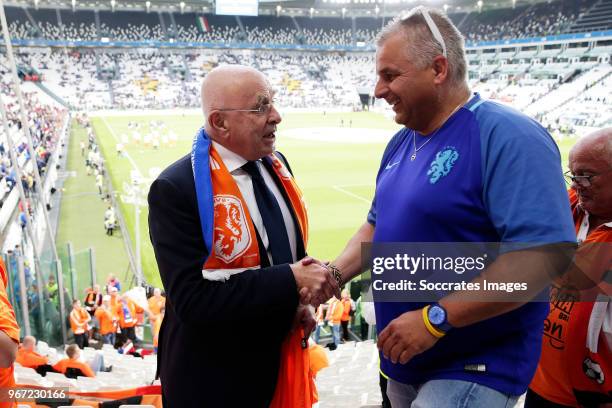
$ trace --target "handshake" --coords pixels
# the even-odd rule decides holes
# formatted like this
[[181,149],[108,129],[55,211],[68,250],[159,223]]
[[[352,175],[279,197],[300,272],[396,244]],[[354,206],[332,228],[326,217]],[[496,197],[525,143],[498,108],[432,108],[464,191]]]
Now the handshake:
[[316,308],[321,304],[325,302],[332,297],[340,298],[340,288],[337,282],[327,264],[308,256],[295,263],[290,265],[299,290],[301,304],[306,305],[310,304]]

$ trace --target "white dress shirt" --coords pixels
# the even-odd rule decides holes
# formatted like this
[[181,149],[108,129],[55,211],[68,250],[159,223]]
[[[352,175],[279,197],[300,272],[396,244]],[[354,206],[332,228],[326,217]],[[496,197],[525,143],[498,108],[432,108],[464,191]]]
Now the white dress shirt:
[[[269,244],[269,240],[259,211],[254,192],[251,176],[241,168],[248,161],[213,140],[213,146],[219,154],[223,162],[235,181],[245,201],[253,223],[258,232],[267,251],[268,257],[271,265],[273,264]],[[266,185],[273,194],[277,201],[281,210],[288,237],[293,260],[295,262],[297,257],[296,253],[297,241],[295,224],[290,210],[274,180],[260,160],[259,159],[256,163]]]

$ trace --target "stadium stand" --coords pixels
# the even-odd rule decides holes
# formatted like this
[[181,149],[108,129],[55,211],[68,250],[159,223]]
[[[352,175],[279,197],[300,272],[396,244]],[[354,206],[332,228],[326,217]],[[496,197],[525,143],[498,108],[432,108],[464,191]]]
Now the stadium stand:
[[[325,46],[371,44],[384,19],[362,17],[357,19],[258,16],[244,17],[167,13],[148,13],[132,11],[97,11],[97,16],[91,11],[31,10],[32,22],[20,7],[6,7],[12,34],[17,38],[31,38],[83,40],[103,39],[127,41],[169,41],[226,42],[237,41],[253,44],[305,44]],[[46,87],[73,106],[84,106],[90,109],[117,107],[126,108],[198,106],[197,87],[203,73],[218,63],[248,62],[250,56],[230,51],[220,55],[213,53],[203,56],[199,53],[177,55],[152,51],[136,55],[81,51],[71,53],[68,57],[54,51],[31,63],[44,74]],[[610,55],[608,44],[579,43],[497,47],[469,50],[470,77],[487,80],[496,79],[511,80],[520,87],[522,77],[542,91],[551,85],[542,77],[547,76],[565,81],[575,73],[578,58],[582,70],[592,67],[601,55]],[[359,99],[353,90],[341,90],[342,85],[363,87],[373,85],[373,80],[363,80],[365,70],[353,69],[350,76],[337,67],[356,67],[350,63],[353,56],[323,55],[316,57],[304,54],[276,52],[270,55],[275,63],[283,64],[275,70],[286,74],[280,78],[268,69],[268,74],[278,78],[278,84],[292,83],[286,95],[279,95],[281,104],[292,107],[306,106],[315,99],[321,107],[358,105]],[[551,3],[538,3],[513,9],[495,9],[480,13],[475,12],[450,14],[469,40],[482,41],[539,36],[568,32],[576,18],[604,6],[606,2],[557,0]],[[250,59],[267,66],[266,54],[257,54]],[[65,93],[68,83],[73,91]],[[57,69],[68,58],[70,62]],[[327,86],[321,89],[321,79]],[[340,75],[344,80],[335,82]],[[169,78],[181,81],[165,81]],[[543,81],[533,81],[534,77]]]
[[[99,28],[92,12],[83,10],[73,12],[64,10],[40,9],[31,11],[35,26],[21,8],[7,6],[7,16],[11,34],[14,38],[27,39],[42,38],[52,40],[92,40],[100,38],[125,41],[166,40],[221,43],[232,42],[263,44],[353,45],[359,42],[372,44],[379,29],[388,19],[358,17],[353,21],[348,18],[299,17],[273,16],[245,17],[221,16],[207,14],[202,16],[208,24],[198,26],[198,13],[146,13],[138,11],[99,11]],[[555,0],[557,1],[505,9],[495,9],[484,12],[458,13],[450,15],[469,41],[486,41],[554,35],[569,32],[579,32],[609,29],[612,10],[607,2],[598,2],[594,0]]]
[[587,32],[607,30],[612,29],[612,4],[608,1],[598,1],[596,4],[578,17],[571,26],[569,32]]
[[[67,111],[62,107],[47,100],[47,105],[40,102],[38,92],[30,87],[25,87],[28,91],[24,93],[25,104],[29,114],[29,127],[34,143],[34,149],[37,155],[36,162],[39,172],[44,175],[47,164],[58,140],[59,132],[67,117]],[[27,148],[27,143],[22,138],[18,129],[21,125],[21,121],[18,104],[14,93],[11,88],[7,75],[6,61],[0,61],[0,73],[3,77],[0,87],[7,112],[7,119],[11,136],[14,140],[18,153],[17,159],[23,174],[23,184],[28,194],[32,189],[32,163]],[[0,209],[17,182],[15,171],[11,169],[12,165],[7,149],[8,147],[4,141],[0,146]],[[5,140],[4,129],[0,129],[0,139]]]
[[320,401],[324,402],[325,407],[351,408],[363,406],[380,406],[382,399],[379,387],[378,354],[376,344],[370,340],[362,342],[349,342],[339,345],[337,349],[332,352],[328,352],[329,367],[321,371],[316,380]]
[[533,37],[560,34],[568,31],[570,27],[580,14],[586,12],[597,0],[585,0],[579,2],[559,1],[548,3],[536,3],[532,5],[519,7],[512,9],[499,9],[481,13],[470,13],[459,27],[469,41],[485,41]]
[[[313,106],[323,109],[332,107],[359,108],[359,88],[371,92],[374,85],[374,62],[372,53],[321,53],[256,51],[245,53],[234,51],[206,51],[178,54],[153,50],[142,52],[74,52],[22,53],[19,57],[23,63],[36,69],[42,76],[44,86],[72,106],[82,106],[88,109],[126,108],[131,109],[184,107],[199,107],[199,84],[207,71],[220,64],[242,63],[249,65],[257,64],[271,79],[279,91],[277,97],[279,106],[295,108]],[[472,85],[490,97],[511,103],[521,109],[532,105],[528,112],[534,115],[544,113],[537,106],[545,106],[547,111],[583,93],[586,87],[600,80],[609,71],[610,44],[597,42],[536,46],[507,46],[468,50],[469,72]]]

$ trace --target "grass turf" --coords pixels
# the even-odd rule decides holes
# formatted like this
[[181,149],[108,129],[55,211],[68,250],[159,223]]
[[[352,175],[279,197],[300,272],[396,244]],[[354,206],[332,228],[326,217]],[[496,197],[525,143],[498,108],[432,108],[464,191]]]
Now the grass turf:
[[[71,243],[73,249],[77,282],[75,284],[78,298],[82,298],[84,289],[91,284],[89,268],[89,247],[94,249],[94,264],[98,283],[105,284],[108,273],[113,273],[120,277],[125,277],[128,266],[128,261],[121,232],[117,230],[113,237],[107,236],[103,227],[104,213],[108,204],[102,200],[98,192],[93,175],[87,176],[85,166],[85,157],[81,156],[79,145],[81,141],[87,142],[87,135],[85,129],[79,126],[75,120],[73,124],[68,154],[67,170],[70,175],[65,181],[61,203],[59,228],[56,239],[59,253],[65,255],[67,242]],[[63,268],[65,279],[69,277],[68,267]]]
[[[360,112],[355,113],[289,113],[283,116],[283,121],[279,126],[277,148],[287,156],[298,182],[304,193],[309,210],[310,226],[309,254],[322,259],[333,259],[342,249],[348,240],[365,219],[373,194],[375,177],[386,142],[378,139],[371,142],[355,143],[306,140],[283,136],[286,131],[299,128],[341,127],[351,124],[352,128],[381,129],[392,135],[399,127],[391,120],[375,113]],[[177,115],[173,116],[118,116],[93,119],[93,125],[116,192],[121,194],[123,183],[130,183],[130,174],[135,165],[146,178],[150,169],[162,169],[189,152],[193,136],[202,123],[202,115]],[[102,221],[104,209],[97,194],[92,176],[86,177],[78,148],[79,138],[84,136],[78,128],[71,142],[69,167],[80,165],[83,169],[78,171],[76,180],[68,180],[80,186],[79,190],[66,183],[67,199],[79,192],[92,194],[82,196],[80,204],[62,205],[62,223],[59,242],[70,240],[84,247],[89,246],[96,248],[96,262],[99,276],[114,272],[121,276],[127,265],[125,250],[113,244],[121,242],[119,238],[109,238],[104,235]],[[148,132],[150,120],[161,120],[179,136],[175,147],[161,146],[158,150],[133,143],[128,126],[129,121],[141,123],[140,133]],[[154,285],[161,284],[148,234],[147,211],[145,207],[140,216],[140,228],[143,271],[148,282]],[[133,205],[120,203],[132,240],[135,219]],[[116,144],[123,133],[128,134],[130,142],[125,149],[130,159],[116,155]],[[559,144],[565,164],[568,151],[575,141],[565,139]],[[84,214],[78,210],[86,207],[92,215],[87,217],[92,219],[75,222],[74,218],[84,218]],[[84,221],[91,222],[91,230],[84,225]],[[327,130],[332,137],[335,130]],[[73,156],[78,156],[76,163]]]

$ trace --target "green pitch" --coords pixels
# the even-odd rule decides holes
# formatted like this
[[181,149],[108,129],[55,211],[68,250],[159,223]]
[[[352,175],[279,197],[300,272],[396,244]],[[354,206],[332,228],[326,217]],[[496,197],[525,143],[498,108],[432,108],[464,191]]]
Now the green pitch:
[[[382,153],[388,139],[399,127],[390,119],[374,113],[361,112],[357,113],[289,113],[284,115],[277,134],[277,149],[283,152],[288,158],[298,182],[304,193],[309,211],[310,225],[309,254],[322,259],[333,259],[342,249],[348,240],[365,219],[373,195],[375,178]],[[192,137],[202,124],[202,115],[178,115],[174,116],[143,116],[94,118],[92,122],[116,192],[121,195],[124,183],[130,183],[130,172],[136,167],[145,178],[149,177],[150,171],[160,170],[190,152]],[[134,143],[128,122],[139,122],[141,134],[148,133],[150,120],[161,120],[179,136],[175,146],[161,145],[159,149]],[[155,285],[161,284],[148,234],[147,209],[143,208],[140,218],[140,230],[142,249],[142,263],[146,281]],[[103,254],[96,255],[96,259],[110,257],[115,270],[97,272],[100,277],[112,272],[122,275],[117,269],[125,268],[127,261],[124,250],[109,246],[109,242],[119,242],[119,238],[115,239],[106,237],[101,230],[103,208],[100,214],[99,237],[92,237],[92,246],[101,245]],[[125,217],[130,235],[133,240],[135,218],[133,205],[121,202],[121,210]],[[129,142],[124,149],[129,157],[119,157],[116,152],[116,145],[124,133],[129,136]],[[568,149],[573,145],[574,140],[565,140],[560,145],[565,163]],[[82,135],[72,139],[71,154],[79,154],[78,149],[74,149]],[[69,241],[69,230],[62,237]],[[62,213],[62,222],[70,215]]]
[[[380,115],[372,113],[298,113],[283,115],[283,121],[279,126],[277,149],[283,152],[288,158],[298,182],[304,193],[309,210],[310,224],[309,254],[324,259],[333,259],[365,219],[374,190],[374,182],[380,159],[386,143],[380,138],[371,143],[361,140],[357,143],[336,140],[343,134],[363,129],[374,129],[390,136],[399,128],[396,124]],[[202,124],[202,115],[178,115],[172,116],[109,117],[93,119],[93,125],[117,194],[122,192],[124,182],[130,183],[130,174],[135,165],[146,179],[149,175],[149,169],[162,169],[190,152],[193,136]],[[161,145],[159,149],[135,143],[132,138],[132,132],[128,127],[128,122],[139,122],[141,135],[148,132],[150,120],[161,120],[178,135],[178,141],[174,147]],[[157,285],[161,284],[152,248],[148,236],[147,211],[145,207],[140,217],[143,271],[148,282]],[[292,131],[302,134],[300,128],[339,128],[339,130],[319,129],[320,137],[328,141],[308,140],[299,135],[286,135]],[[133,206],[122,202],[122,210],[133,238],[135,217]],[[125,133],[130,141],[125,150],[130,159],[116,155],[116,145]]]

